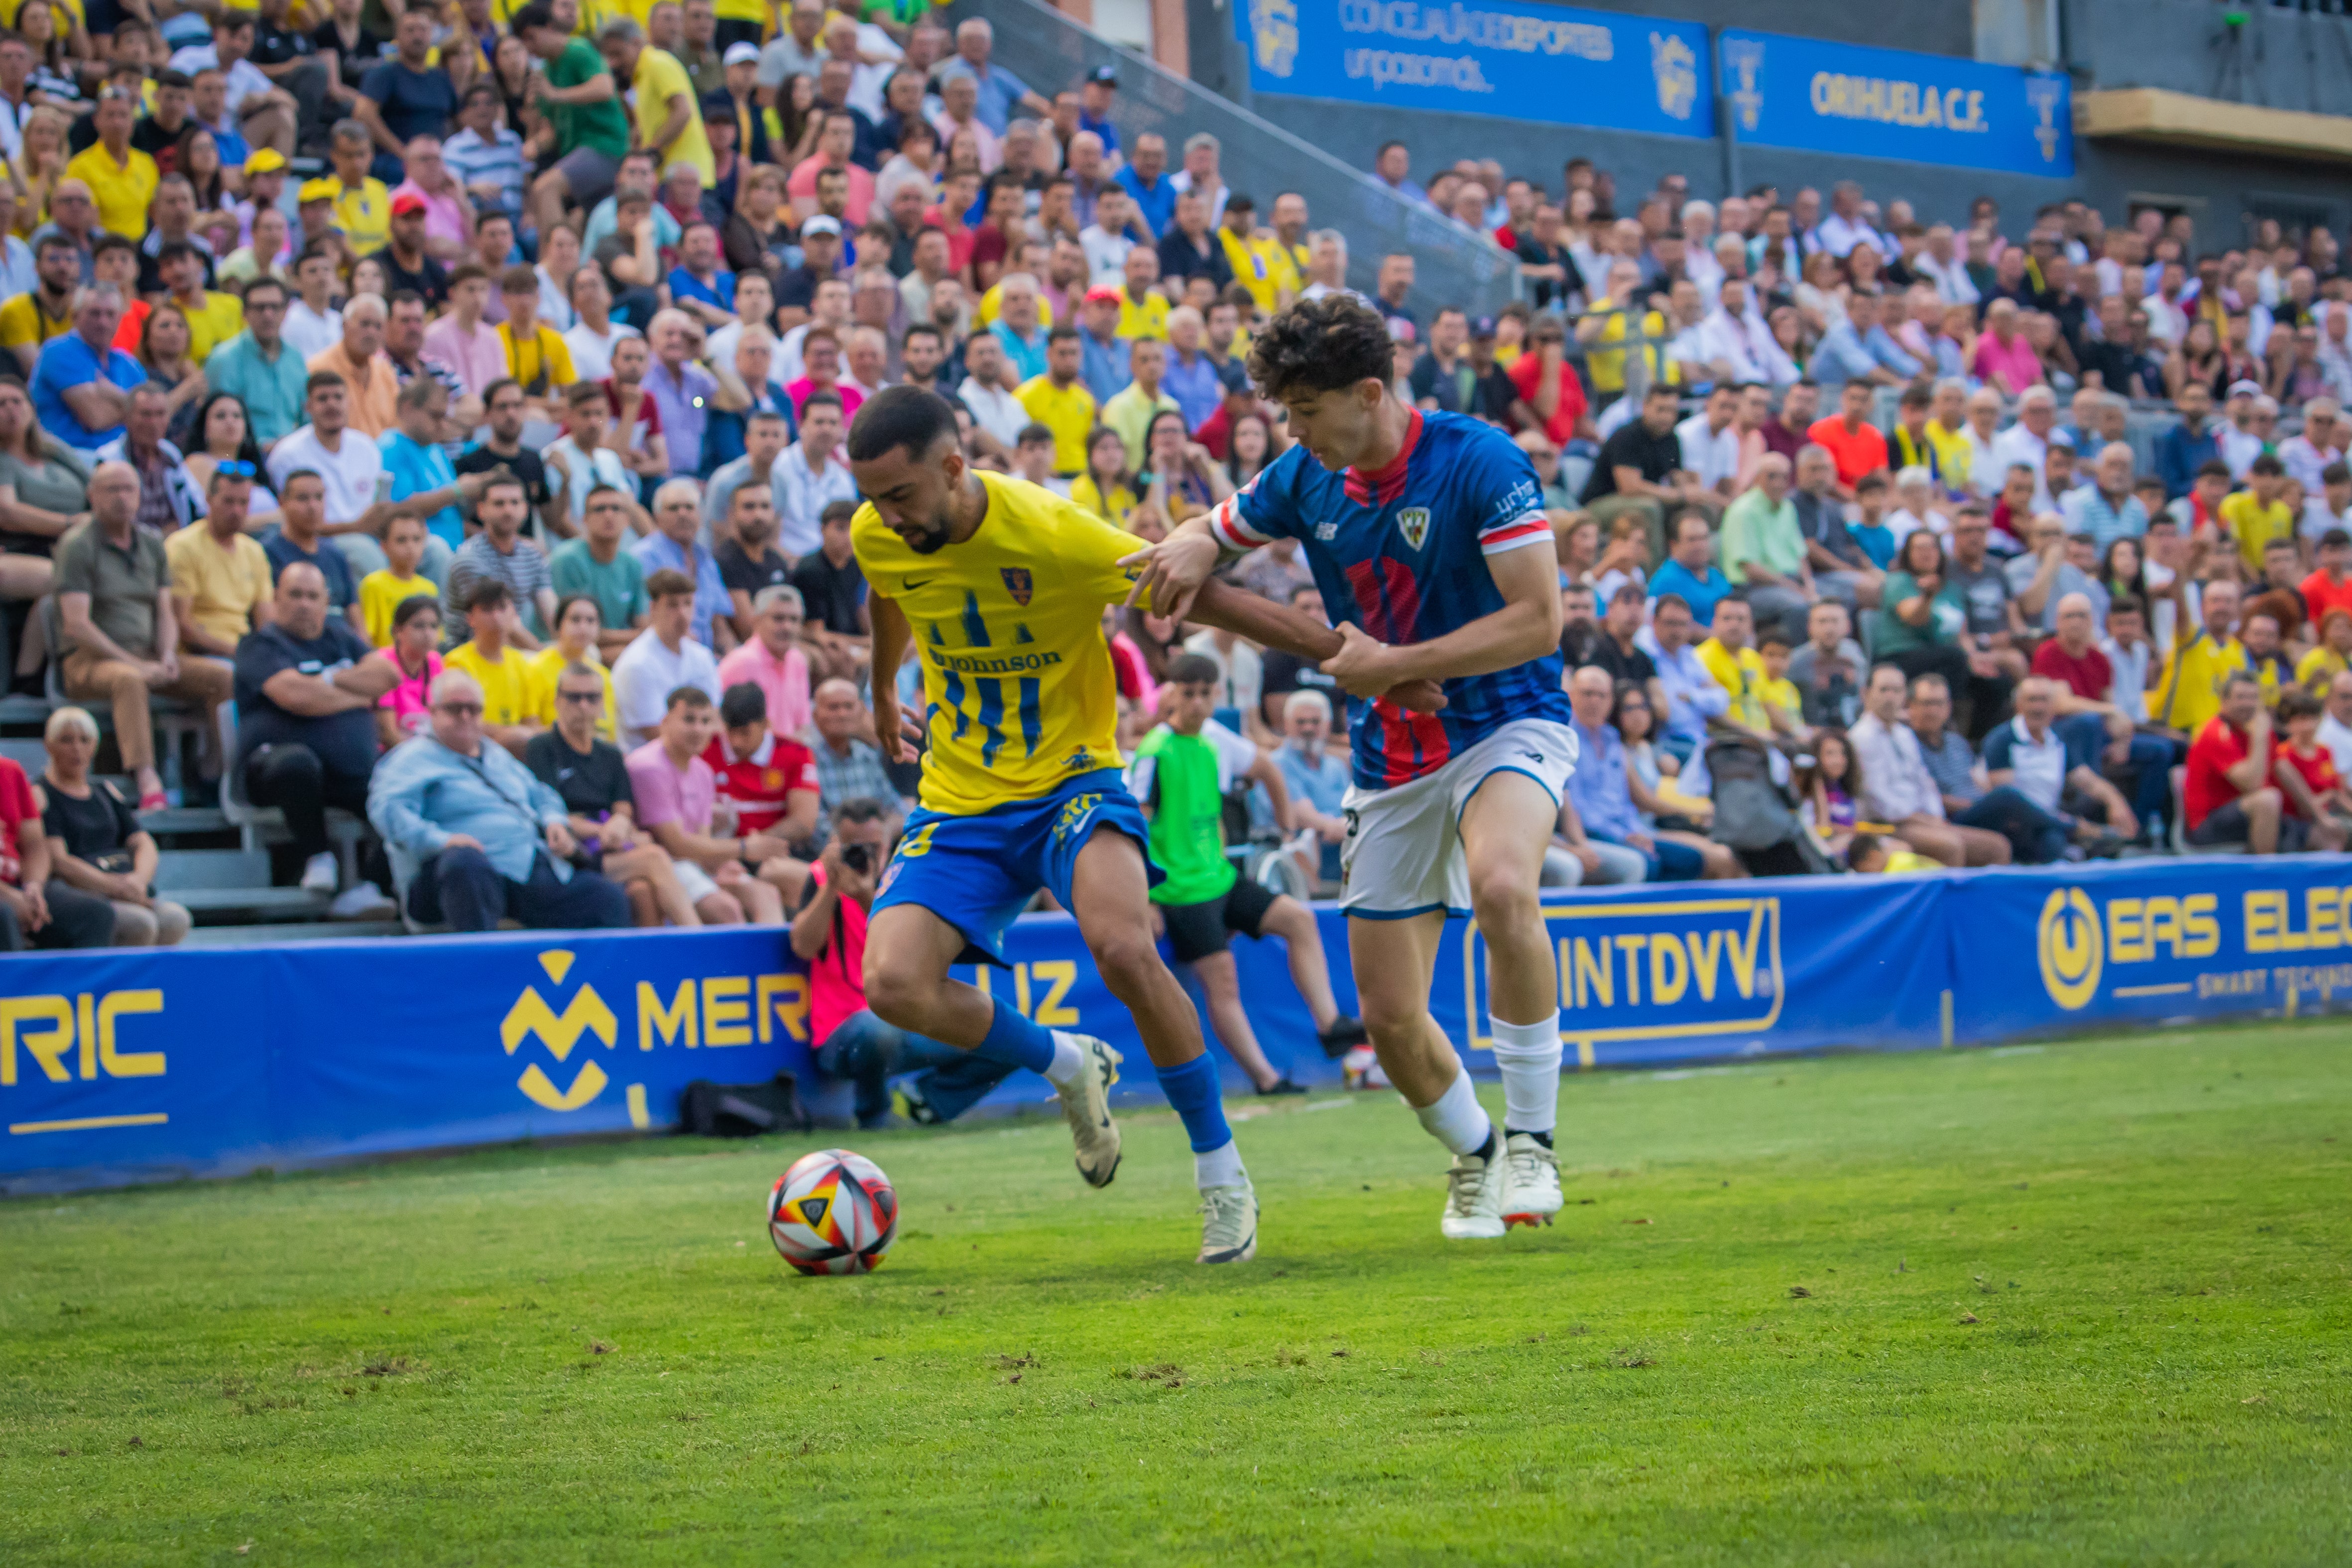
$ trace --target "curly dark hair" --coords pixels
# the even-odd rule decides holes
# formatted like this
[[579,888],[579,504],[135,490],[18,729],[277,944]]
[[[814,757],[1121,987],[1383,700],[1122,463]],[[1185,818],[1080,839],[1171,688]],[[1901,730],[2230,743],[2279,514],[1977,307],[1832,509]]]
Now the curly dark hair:
[[1279,399],[1293,391],[1319,392],[1349,387],[1369,378],[1386,382],[1393,376],[1394,354],[1391,335],[1380,313],[1349,295],[1334,293],[1319,299],[1296,302],[1279,314],[1254,339],[1247,367],[1253,379],[1270,395]]

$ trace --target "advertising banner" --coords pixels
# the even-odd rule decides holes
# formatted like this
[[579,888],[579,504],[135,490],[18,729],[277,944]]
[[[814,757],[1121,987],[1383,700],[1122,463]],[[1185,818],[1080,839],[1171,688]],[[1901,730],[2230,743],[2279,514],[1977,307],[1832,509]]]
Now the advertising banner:
[[1237,37],[1247,47],[1252,88],[1262,92],[1688,137],[1715,135],[1706,29],[1699,25],[1552,5],[1475,5],[1402,0],[1235,0]]
[[2072,868],[2063,879],[2029,871],[1987,872],[1955,880],[1948,920],[1965,983],[1956,989],[1956,1028],[1961,1040],[1977,1041],[2134,1024],[2321,1012],[2352,998],[2352,860],[2332,856],[2187,861],[2146,860]]
[[1720,81],[1738,140],[1752,144],[2064,178],[2074,172],[2069,78],[1922,52],[1863,47],[1775,34],[1729,29],[1721,37]]
[[[533,934],[0,957],[0,1191],[16,1193],[223,1175],[380,1153],[670,1127],[688,1081],[753,1082],[790,1069],[819,1112],[846,1113],[848,1088],[814,1074],[806,976],[778,930]],[[1893,878],[1833,877],[1555,891],[1543,905],[1570,1062],[1591,1068],[1837,1048],[1935,1048],[2144,1024],[2323,1012],[2352,999],[2352,857],[2171,860]],[[1131,1016],[1104,985],[1069,916],[1024,917],[1006,942],[1011,967],[953,971],[1045,1026],[1102,1036],[1128,1058],[1118,1099],[1157,1099],[1156,1082]],[[1308,1085],[1337,1080],[1290,978],[1284,943],[1237,938],[1233,948],[1253,1029],[1273,1064]],[[1492,1072],[1486,943],[1474,921],[1448,925],[1433,977],[1432,1013],[1480,1075]],[[1328,906],[1318,912],[1339,1006],[1355,1011],[1344,920]],[[990,1097],[997,1110],[1050,1100],[1044,1080],[1016,1072]],[[1230,1093],[1249,1086],[1212,1038]]]

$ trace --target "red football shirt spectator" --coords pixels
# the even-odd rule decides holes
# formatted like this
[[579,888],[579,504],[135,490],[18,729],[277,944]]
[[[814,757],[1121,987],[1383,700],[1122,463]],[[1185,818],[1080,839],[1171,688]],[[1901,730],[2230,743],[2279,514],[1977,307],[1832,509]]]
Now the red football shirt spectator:
[[[2298,773],[2315,799],[2324,800],[2344,783],[2335,766],[2332,754],[2326,747],[2315,745],[2307,753],[2297,751],[2291,743],[2281,743],[2274,747],[2273,776],[2279,779],[2289,767]],[[2302,816],[2299,805],[2292,793],[2282,787],[2282,809],[2290,816]]]
[[2069,654],[2059,639],[2054,637],[2044,640],[2036,650],[2032,664],[2032,674],[2063,682],[2077,697],[2089,701],[2107,701],[2115,679],[2111,663],[2095,645],[2085,647],[2080,655]]
[[2323,624],[2329,611],[2339,610],[2352,614],[2352,574],[2347,574],[2340,580],[2333,578],[2325,568],[2312,572],[2299,586],[2310,621],[2315,625]]
[[2184,799],[2187,825],[2192,830],[2200,826],[2210,813],[2239,799],[2242,792],[2227,776],[2229,769],[2248,759],[2251,742],[2247,732],[2230,724],[2225,717],[2216,716],[2196,737],[2188,752]]
[[0,756],[0,883],[14,887],[21,882],[21,849],[18,836],[19,825],[27,820],[38,825],[41,816],[26,773],[15,760]]
[[769,731],[748,754],[735,756],[726,734],[715,735],[702,757],[716,775],[718,797],[733,802],[737,814],[737,833],[746,835],[769,832],[789,814],[792,794],[805,793],[809,797],[806,819],[814,823],[820,786],[813,752],[799,742]]
[[1808,439],[1832,452],[1841,485],[1850,487],[1868,473],[1888,467],[1888,449],[1883,434],[1866,421],[1850,431],[1841,416],[1829,416],[1815,422],[1807,431]]
[[[1544,427],[1547,437],[1559,446],[1574,439],[1589,407],[1580,379],[1573,366],[1563,357],[1557,364],[1559,393],[1555,409]],[[1510,367],[1508,373],[1521,400],[1535,409],[1546,338],[1533,341]]]

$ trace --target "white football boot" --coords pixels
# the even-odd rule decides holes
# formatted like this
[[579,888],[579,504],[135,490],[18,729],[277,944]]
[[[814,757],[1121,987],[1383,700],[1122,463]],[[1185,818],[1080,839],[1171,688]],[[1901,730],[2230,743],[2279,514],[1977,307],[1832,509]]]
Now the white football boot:
[[1212,1187],[1202,1190],[1203,1223],[1202,1244],[1196,1262],[1206,1265],[1247,1261],[1255,1256],[1257,1236],[1258,1207],[1253,1186],[1245,1176],[1239,1185]]
[[1441,1220],[1442,1235],[1448,1239],[1500,1238],[1507,1231],[1502,1207],[1503,1173],[1499,1164],[1487,1162],[1475,1153],[1454,1155],[1449,1173],[1449,1193]]
[[1515,1226],[1549,1226],[1564,1205],[1554,1151],[1528,1133],[1513,1133],[1508,1136],[1501,1168],[1499,1208],[1506,1228]]
[[1122,1055],[1097,1037],[1073,1036],[1087,1061],[1087,1069],[1075,1084],[1056,1087],[1065,1117],[1073,1135],[1077,1170],[1089,1185],[1099,1188],[1111,1184],[1121,1159],[1121,1136],[1108,1108],[1108,1089],[1118,1081]]

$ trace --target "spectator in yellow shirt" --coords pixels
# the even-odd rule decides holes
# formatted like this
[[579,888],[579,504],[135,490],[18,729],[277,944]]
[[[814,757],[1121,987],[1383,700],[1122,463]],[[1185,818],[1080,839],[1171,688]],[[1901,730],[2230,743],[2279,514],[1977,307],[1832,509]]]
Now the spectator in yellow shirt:
[[333,224],[353,258],[369,256],[383,248],[389,240],[390,196],[384,184],[368,174],[373,150],[366,131],[352,121],[334,132],[331,150],[335,174],[328,180],[311,182],[303,187],[302,197],[306,205],[314,187],[324,186],[320,194],[331,199]]
[[1696,649],[1701,663],[1730,697],[1727,718],[1760,733],[1769,735],[1775,729],[1770,710],[1759,693],[1759,685],[1768,678],[1760,657],[1752,646],[1753,622],[1751,607],[1743,600],[1727,596],[1717,603],[1712,626],[1713,635]]
[[2284,465],[2276,455],[2266,452],[2254,459],[2248,471],[2248,489],[2225,497],[2218,510],[2221,521],[2234,538],[2251,577],[2259,583],[2264,572],[2266,548],[2273,539],[2294,539],[2296,516],[2282,496],[2287,483]]
[[552,707],[551,701],[542,701],[539,690],[541,677],[526,650],[507,646],[505,632],[514,610],[513,595],[504,582],[488,578],[476,580],[464,612],[472,637],[445,657],[445,668],[464,670],[480,684],[484,700],[484,733],[520,757],[530,738],[548,727],[539,715]]
[[1138,501],[1129,475],[1127,447],[1118,430],[1099,426],[1087,437],[1087,469],[1072,482],[1069,494],[1071,501],[1118,528],[1125,529]]
[[205,258],[193,242],[183,240],[164,244],[158,256],[159,269],[171,290],[170,299],[186,319],[189,330],[188,360],[200,366],[216,348],[244,330],[244,311],[237,296],[205,289]]
[[647,43],[643,26],[627,16],[616,16],[598,30],[597,47],[616,81],[627,80],[634,92],[638,145],[656,153],[664,179],[677,164],[686,163],[697,170],[706,191],[717,184],[715,158],[699,111],[698,100],[683,65],[672,55]]
[[1032,378],[1018,388],[1015,396],[1033,419],[1051,429],[1055,437],[1055,472],[1066,479],[1080,474],[1087,467],[1087,442],[1097,416],[1095,399],[1080,379],[1082,348],[1077,329],[1065,324],[1047,332],[1045,374]]
[[135,240],[143,239],[148,229],[148,210],[162,176],[153,157],[129,145],[135,109],[131,99],[118,89],[103,89],[92,117],[99,140],[68,162],[64,177],[81,181],[88,186],[96,204],[101,228]]
[[1128,340],[1147,339],[1164,341],[1168,338],[1169,300],[1154,287],[1159,276],[1158,252],[1149,246],[1139,244],[1129,252],[1124,264],[1124,287],[1116,337]]
[[2242,595],[2237,583],[2218,579],[2206,584],[2200,597],[2202,625],[2181,634],[2160,678],[2156,679],[2149,707],[2151,714],[2160,722],[2190,737],[2199,733],[2221,712],[2223,686],[2232,674],[2250,674],[2250,663],[2244,647],[2235,635]]
[[52,339],[73,330],[72,300],[80,279],[80,252],[72,238],[59,231],[43,236],[37,247],[37,285],[34,289],[9,297],[0,307],[0,346],[11,350],[29,380],[40,348]]
[[1228,198],[1223,223],[1217,231],[1234,280],[1248,289],[1260,310],[1270,313],[1277,308],[1280,269],[1286,265],[1280,246],[1270,235],[1261,237],[1254,228],[1255,211],[1253,199],[1237,192]]

